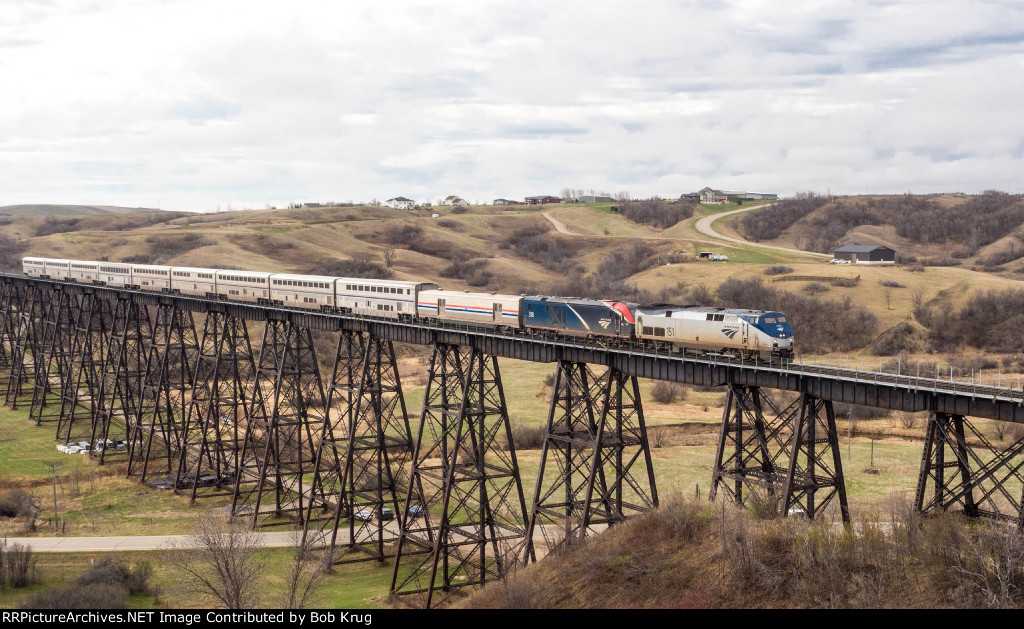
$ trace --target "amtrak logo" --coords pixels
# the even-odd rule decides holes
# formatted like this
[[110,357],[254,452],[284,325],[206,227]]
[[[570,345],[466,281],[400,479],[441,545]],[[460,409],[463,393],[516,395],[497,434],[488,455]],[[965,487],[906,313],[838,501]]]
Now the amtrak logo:
[[730,340],[733,339],[738,332],[738,329],[732,328],[724,328],[720,331],[725,334]]
[[610,326],[611,322],[611,320],[606,318],[599,320],[599,323],[602,328],[606,329]]

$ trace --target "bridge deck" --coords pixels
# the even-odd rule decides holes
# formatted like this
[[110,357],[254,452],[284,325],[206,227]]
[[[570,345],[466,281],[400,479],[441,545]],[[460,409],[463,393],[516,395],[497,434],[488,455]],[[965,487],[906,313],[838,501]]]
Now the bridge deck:
[[0,274],[0,281],[44,285],[68,291],[90,291],[112,299],[126,295],[144,305],[173,304],[196,313],[219,311],[252,321],[281,320],[323,331],[361,330],[391,341],[423,345],[442,343],[463,345],[497,356],[536,362],[575,361],[616,367],[629,375],[694,385],[715,386],[731,383],[807,393],[826,400],[900,411],[930,411],[1024,423],[1024,391],[949,380],[820,366],[794,362],[783,364],[718,356],[706,357],[684,356],[655,350],[636,343],[604,344],[576,337],[556,337],[529,330],[495,330],[445,322],[410,322],[223,301],[32,278],[20,275]]

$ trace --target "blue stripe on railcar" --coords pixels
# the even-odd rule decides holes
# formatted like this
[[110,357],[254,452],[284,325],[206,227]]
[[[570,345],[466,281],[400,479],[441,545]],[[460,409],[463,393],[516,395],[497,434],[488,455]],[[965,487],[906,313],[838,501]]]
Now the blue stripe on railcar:
[[555,330],[571,334],[632,337],[634,324],[623,321],[621,315],[606,303],[592,300],[578,300],[543,297],[525,297],[523,301],[523,326],[529,328]]

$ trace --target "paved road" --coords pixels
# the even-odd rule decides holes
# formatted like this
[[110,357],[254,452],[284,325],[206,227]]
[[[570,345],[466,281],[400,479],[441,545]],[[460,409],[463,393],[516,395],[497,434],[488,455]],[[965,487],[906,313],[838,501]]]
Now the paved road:
[[[185,544],[189,536],[183,535],[163,535],[157,536],[78,537],[47,537],[7,538],[8,546],[17,543],[31,547],[34,552],[100,552],[156,550],[172,546]],[[263,547],[283,547],[295,545],[293,533],[288,531],[285,532],[269,532],[259,533]]]
[[709,215],[698,220],[695,225],[696,229],[703,234],[714,238],[748,246],[813,256],[821,258],[832,259],[831,255],[812,252],[772,245],[761,244],[727,236],[715,231],[712,224],[718,219],[764,207],[764,204],[754,206],[736,209],[727,212]]
[[[40,537],[6,538],[9,546],[15,544],[31,547],[34,552],[46,553],[69,552],[100,552],[156,550],[186,545],[190,536],[184,535],[156,535],[152,536],[71,537]],[[265,547],[285,547],[294,546],[296,542],[294,535],[297,531],[260,532],[261,545]],[[535,543],[544,541],[544,528],[558,529],[549,525],[539,526],[534,536]],[[348,529],[342,529],[338,534],[344,533],[344,538],[348,540]],[[397,536],[397,529],[390,533]]]

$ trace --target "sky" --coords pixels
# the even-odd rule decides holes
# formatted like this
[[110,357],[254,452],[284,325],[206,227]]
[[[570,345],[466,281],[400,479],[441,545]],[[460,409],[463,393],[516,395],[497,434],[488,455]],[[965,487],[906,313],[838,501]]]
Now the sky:
[[566,188],[669,198],[706,187],[790,195],[803,191],[840,194],[1024,191],[1024,2],[943,1],[769,1],[375,0],[371,2],[223,0],[0,0],[0,204],[75,203],[201,211],[277,207],[296,202],[366,202],[404,196],[423,202],[457,194],[472,203],[559,193]]

